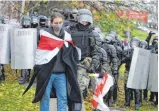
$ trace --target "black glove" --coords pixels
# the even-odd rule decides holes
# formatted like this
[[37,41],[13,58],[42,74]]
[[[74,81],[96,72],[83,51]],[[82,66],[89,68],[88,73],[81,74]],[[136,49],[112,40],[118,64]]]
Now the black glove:
[[94,67],[90,66],[92,67],[89,67],[87,71],[90,73],[95,73],[95,71]]
[[103,73],[99,73],[99,77],[97,78],[103,78],[104,74]]
[[112,75],[117,75],[118,73],[118,71],[117,70],[113,70],[112,73]]
[[153,36],[151,35],[156,34],[154,32],[150,31],[149,34],[149,36]]

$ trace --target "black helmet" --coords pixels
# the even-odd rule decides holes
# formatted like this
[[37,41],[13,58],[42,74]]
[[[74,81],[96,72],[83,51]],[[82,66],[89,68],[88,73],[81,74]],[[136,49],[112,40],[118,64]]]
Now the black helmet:
[[94,32],[95,31],[98,33],[102,33],[102,32],[99,26],[95,26],[94,28]]
[[110,33],[111,34],[112,34],[116,36],[116,31],[115,30],[111,30]]
[[38,26],[39,22],[39,21],[38,17],[34,16],[32,16],[31,19],[31,26],[32,28],[36,28]]
[[139,44],[139,47],[142,48],[147,49],[148,48],[148,44],[145,40],[141,40]]
[[4,19],[1,15],[0,18],[0,24],[4,24]]
[[64,20],[69,19],[70,9],[68,8],[64,8],[63,10],[63,14],[65,18],[66,19]]
[[21,24],[23,28],[27,28],[31,27],[31,18],[28,16],[23,16],[22,19]]
[[137,48],[139,45],[140,41],[137,37],[133,37],[130,42],[130,45],[131,47],[135,45]]
[[157,43],[158,43],[158,36],[156,36],[153,38],[152,45],[153,45]]
[[102,45],[102,42],[101,38],[97,37],[90,37],[90,46],[94,47],[95,45],[100,46]]
[[93,20],[92,13],[87,9],[81,9],[78,11],[77,18],[78,22],[82,21],[86,21],[90,23],[91,24],[93,24]]
[[111,38],[115,39],[115,35],[113,33],[109,33],[108,36],[113,37]]
[[151,50],[152,53],[157,53],[158,55],[158,43],[154,44],[153,48]]
[[47,18],[46,16],[41,15],[37,18],[39,18],[39,25],[43,27],[45,27],[46,22]]
[[109,44],[114,44],[116,42],[115,35],[113,34],[108,34],[105,39],[105,41]]
[[46,21],[46,27],[50,27],[51,23],[51,17],[48,17]]
[[122,49],[123,45],[123,41],[117,36],[116,41],[117,41],[117,45],[121,47]]
[[[77,20],[77,16],[78,10],[76,9],[72,9],[70,12],[70,20]],[[73,14],[76,14],[76,16],[73,16]]]
[[33,15],[37,17],[38,17],[38,13],[36,12],[37,11],[33,12]]
[[104,40],[104,42],[108,43],[109,44],[113,44],[115,40],[114,38],[109,35],[107,35]]

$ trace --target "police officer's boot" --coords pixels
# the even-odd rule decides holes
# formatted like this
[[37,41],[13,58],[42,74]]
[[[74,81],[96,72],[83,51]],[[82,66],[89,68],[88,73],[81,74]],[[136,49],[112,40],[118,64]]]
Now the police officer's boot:
[[151,92],[149,101],[152,102],[154,101],[154,92]]
[[112,86],[109,91],[108,94],[108,101],[107,102],[109,107],[112,107],[113,99],[113,91],[114,87]]
[[5,79],[4,68],[2,64],[0,67],[0,81],[4,81]]
[[113,103],[116,104],[117,100],[118,87],[118,75],[113,76],[115,77],[115,81],[113,93]]
[[113,103],[116,104],[117,100],[117,85],[113,85],[116,87],[114,87],[113,96]]
[[125,84],[124,86],[125,92],[125,102],[124,106],[130,106],[130,90],[132,89],[127,88]]
[[140,90],[134,89],[135,93],[135,110],[139,110],[140,106]]
[[28,76],[27,78],[28,74],[29,76],[27,69],[22,69],[21,72],[21,76],[18,81],[19,81],[19,84],[23,84],[27,83]]
[[109,103],[108,102],[109,90],[108,92],[103,98],[105,103]]
[[142,90],[140,90],[140,106],[142,106]]
[[134,98],[133,90],[130,90],[130,100],[133,100]]
[[148,101],[146,100],[148,100],[147,95],[147,91],[148,93],[147,89],[144,89],[143,96],[144,94],[144,100]]
[[83,92],[83,97],[85,100],[88,95],[88,91],[86,87]]
[[5,77],[4,72],[0,71],[1,75],[0,73],[0,81],[4,81],[5,79]]
[[156,97],[156,101],[153,103],[156,105],[158,105],[158,92],[155,92]]
[[30,79],[31,69],[28,69],[27,72],[27,81],[28,83]]
[[70,100],[68,100],[68,111],[81,111],[82,108],[82,104],[80,103],[74,103]]

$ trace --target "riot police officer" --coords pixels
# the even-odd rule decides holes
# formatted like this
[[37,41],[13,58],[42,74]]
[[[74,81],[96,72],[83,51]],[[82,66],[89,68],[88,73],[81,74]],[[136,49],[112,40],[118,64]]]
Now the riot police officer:
[[127,84],[128,74],[130,70],[131,60],[132,60],[133,52],[134,48],[139,46],[140,40],[136,37],[135,37],[131,39],[130,44],[131,48],[123,51],[123,58],[122,63],[123,63],[127,64],[125,66],[126,70],[124,74],[124,82],[125,96],[125,104],[123,105],[128,106],[130,106],[130,95],[131,91],[133,91],[135,96],[135,109],[138,110],[140,106],[140,90],[136,89],[131,89],[127,87]]
[[[46,16],[40,15],[39,17],[38,15],[39,21],[39,26],[37,28],[37,32],[39,36],[39,32],[41,29],[45,29],[46,28],[46,24],[47,18]],[[39,37],[38,35],[37,42],[39,42],[40,38],[39,39],[40,35]]]
[[[93,47],[91,47],[89,43],[90,43],[90,39],[91,37],[95,37],[99,38],[99,34],[98,33],[93,31],[93,27],[92,29],[91,26],[93,23],[92,13],[87,9],[80,9],[79,11],[78,9],[77,24],[71,26],[66,30],[70,33],[73,40],[76,46],[80,48],[81,50],[82,55],[81,53],[82,58],[81,61],[82,61],[87,57],[91,57],[91,53],[93,49]],[[74,103],[73,103],[70,101],[68,101],[69,108],[70,110],[68,111],[72,111],[71,108],[72,107],[74,107]]]
[[143,40],[141,40],[139,44],[139,47],[144,49],[148,49],[148,45],[147,41]]
[[[156,34],[154,33],[151,31],[150,30],[148,37],[147,36],[146,40],[148,43],[148,50],[151,50],[152,53],[154,53],[158,54],[158,36],[155,36],[152,41],[152,43],[150,46],[150,41],[152,37],[152,35]],[[154,100],[154,96],[155,94],[157,98],[156,99],[155,103],[157,106],[158,102],[158,93],[152,92],[151,92],[149,101],[153,102]],[[147,90],[144,90],[144,99],[147,100]]]
[[118,83],[119,73],[119,69],[121,65],[122,57],[122,53],[123,47],[122,46],[122,42],[118,37],[115,31],[113,30],[111,30],[109,34],[109,36],[113,37],[109,39],[112,39],[110,43],[109,44],[113,45],[115,47],[117,55],[118,67],[117,73],[118,73],[116,76],[116,82],[114,87],[113,96],[113,102],[116,103],[117,101],[117,93]]
[[[118,84],[117,86],[118,74],[118,62],[117,53],[115,47],[111,44],[113,44],[115,40],[113,36],[113,35],[108,34],[110,35],[106,36],[102,46],[105,51],[106,51],[108,55],[108,60],[109,66],[108,75],[109,73],[112,77],[113,75],[114,81],[114,86],[111,87],[109,91],[107,96],[104,97],[105,101],[109,104],[107,105],[111,107],[113,103],[113,97],[114,92],[117,88]],[[117,98],[114,99],[116,100]],[[114,101],[114,103],[115,102],[117,101]]]
[[75,25],[77,22],[77,16],[78,10],[76,9],[72,9],[69,14],[69,19],[65,20],[64,25],[63,23],[63,27],[67,28],[71,25]]
[[[158,36],[156,36],[153,38],[152,45],[150,47],[151,53],[159,54],[158,53]],[[158,105],[158,92],[151,92],[150,99],[149,100],[153,102],[154,101],[154,104],[157,105]],[[156,100],[153,99],[155,99],[156,96]]]
[[[5,80],[4,68],[3,64],[0,64],[0,80]],[[1,15],[0,18],[0,24],[4,24],[4,19]]]
[[48,17],[41,15],[37,18],[39,18],[39,25],[41,28],[46,27],[46,22],[47,18]]
[[[141,40],[139,44],[139,47],[144,49],[148,49],[148,45],[147,41],[143,40]],[[140,90],[140,102],[142,105],[142,90]],[[145,97],[145,92],[147,92],[147,88],[145,91],[144,89],[144,99]]]
[[[152,37],[153,34],[154,36],[155,32],[154,34],[151,30],[148,35],[148,36],[145,41],[149,44],[148,45],[147,49],[150,50],[151,50],[152,53],[158,53],[158,50],[155,49],[158,49],[158,36],[155,36],[152,41],[152,43],[150,46],[150,41]],[[148,93],[147,89],[145,89],[143,94],[144,96],[144,100],[145,100],[149,99],[147,97]],[[154,100],[154,94],[155,93],[151,92],[149,101],[153,102]]]
[[107,69],[109,65],[108,63],[107,56],[107,52],[101,47],[102,45],[102,40],[99,38],[95,37],[91,37],[90,40],[90,46],[94,48],[93,49],[91,53],[92,60],[91,65],[88,70],[89,72],[94,73],[94,72],[96,73],[100,73],[100,75],[98,76],[102,77],[102,74],[107,73],[108,69]]
[[51,17],[48,17],[46,21],[46,28],[49,28],[51,23]]
[[4,17],[0,16],[0,24],[4,24]]
[[92,13],[89,10],[85,9],[81,9],[78,11],[77,22],[78,20],[77,24],[73,24],[75,25],[69,27],[67,30],[71,35],[74,42],[75,42],[76,46],[80,48],[82,53],[82,60],[86,57],[90,57],[91,52],[92,48],[89,44],[90,43],[90,39],[88,38],[93,37],[100,37],[98,33],[92,30],[94,29],[91,26],[93,23]]
[[[22,69],[21,72],[21,76],[18,81],[19,81],[19,84],[24,84],[28,82],[29,82],[30,75],[31,71],[31,69]],[[23,28],[30,28],[31,26],[31,18],[28,16],[23,16],[21,22],[22,29]]]
[[37,28],[39,24],[39,20],[38,17],[34,16],[32,16],[31,19],[31,28]]

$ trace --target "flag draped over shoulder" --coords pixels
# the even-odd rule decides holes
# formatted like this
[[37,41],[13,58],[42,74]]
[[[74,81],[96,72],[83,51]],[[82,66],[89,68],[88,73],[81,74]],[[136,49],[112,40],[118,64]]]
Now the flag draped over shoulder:
[[107,93],[109,90],[112,85],[113,87],[113,78],[108,74],[104,74],[103,78],[101,79],[97,78],[97,82],[93,97],[92,104],[95,109],[98,109],[104,111],[109,111],[109,109],[104,103],[103,98]]
[[68,34],[65,30],[64,33],[65,33],[64,40],[57,37],[53,35],[46,31],[42,30],[40,30],[40,40],[37,51],[36,50],[35,63],[37,65],[39,65],[48,63],[53,57],[57,55],[58,51],[59,52],[63,45],[66,45],[64,46],[68,47],[68,43],[71,43],[77,50],[80,58],[81,53],[80,55],[80,49],[75,46],[70,35],[71,34]]
[[51,34],[52,33],[52,29],[50,28],[43,30],[40,31],[40,39],[36,53],[35,58],[34,74],[33,75],[29,83],[29,84],[23,94],[24,95],[30,88],[33,84],[37,76],[38,79],[37,80],[36,90],[34,98],[32,102],[34,103],[38,102],[42,99],[43,95],[44,94],[50,78],[52,69],[56,60],[56,56],[61,49],[62,49],[61,55],[62,57],[61,58],[65,65],[67,70],[66,71],[65,73],[68,75],[66,76],[67,82],[67,86],[68,98],[72,101],[76,103],[80,103],[82,102],[80,89],[78,83],[76,76],[77,76],[77,62],[78,56],[80,60],[81,54],[80,49],[79,49],[75,46],[73,42],[70,34],[65,31],[64,32],[64,39],[61,39]]

